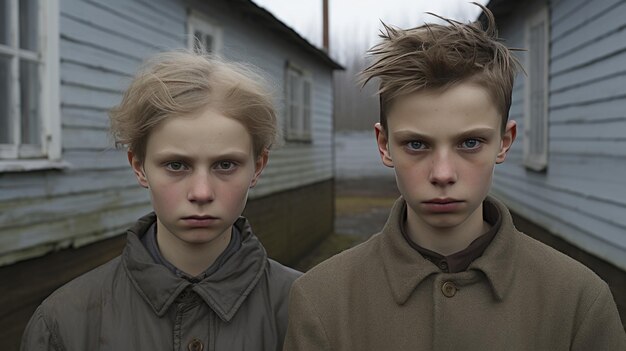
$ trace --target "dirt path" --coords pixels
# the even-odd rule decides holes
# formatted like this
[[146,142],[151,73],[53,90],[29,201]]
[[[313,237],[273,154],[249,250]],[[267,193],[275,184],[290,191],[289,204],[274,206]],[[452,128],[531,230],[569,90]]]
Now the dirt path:
[[314,250],[294,267],[304,272],[328,258],[340,252],[364,241],[382,228],[387,218],[390,208],[399,195],[393,178],[379,178],[348,181],[335,181],[335,215],[334,232]]

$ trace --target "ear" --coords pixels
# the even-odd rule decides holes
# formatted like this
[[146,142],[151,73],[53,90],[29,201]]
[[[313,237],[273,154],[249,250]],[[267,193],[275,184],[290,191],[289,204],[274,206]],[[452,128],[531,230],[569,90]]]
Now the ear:
[[258,181],[262,172],[266,166],[268,161],[269,155],[269,151],[268,149],[264,149],[261,155],[260,154],[255,162],[255,172],[253,177],[251,181],[250,188],[254,187]]
[[143,167],[143,163],[130,151],[128,151],[127,156],[128,156],[128,160],[137,178],[139,185],[145,188],[149,188],[149,184]]
[[496,160],[497,164],[503,163],[509,150],[511,147],[516,137],[517,131],[516,121],[511,120],[507,122],[504,133],[501,139],[500,149],[497,155]]
[[388,167],[392,168],[394,167],[392,158],[389,150],[389,146],[388,137],[383,127],[380,123],[375,123],[375,131],[377,142],[378,148],[383,164]]

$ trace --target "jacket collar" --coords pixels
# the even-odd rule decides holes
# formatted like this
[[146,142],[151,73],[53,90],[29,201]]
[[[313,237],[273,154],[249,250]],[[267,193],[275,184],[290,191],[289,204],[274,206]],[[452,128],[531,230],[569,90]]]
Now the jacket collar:
[[194,284],[173,274],[168,268],[155,262],[141,242],[140,238],[156,220],[156,215],[152,213],[140,218],[137,222],[127,233],[127,244],[122,255],[123,265],[131,282],[145,301],[150,305],[159,317],[163,316],[181,292],[188,288],[196,292],[213,311],[224,321],[229,322],[260,279],[266,267],[267,261],[267,255],[261,244],[253,233],[247,220],[241,216],[234,224],[240,232],[242,237],[241,247],[225,262],[221,268],[198,283]]
[[[431,275],[440,273],[439,269],[424,258],[409,245],[401,234],[400,223],[406,210],[406,203],[403,198],[399,198],[393,206],[389,218],[381,231],[381,251],[380,255],[385,275],[395,301],[401,305],[405,303],[419,284]],[[489,282],[496,299],[503,300],[511,286],[513,279],[516,258],[517,232],[514,227],[510,213],[504,205],[493,197],[487,196],[483,206],[494,206],[500,214],[502,222],[501,226],[494,238],[481,257],[470,264],[468,271],[474,270],[482,272]],[[466,274],[466,271],[455,274]]]

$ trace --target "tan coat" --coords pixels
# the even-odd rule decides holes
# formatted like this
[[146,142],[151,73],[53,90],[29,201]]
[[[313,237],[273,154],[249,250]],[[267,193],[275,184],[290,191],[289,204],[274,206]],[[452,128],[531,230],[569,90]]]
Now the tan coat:
[[502,226],[482,256],[474,261],[466,271],[458,273],[444,273],[409,246],[401,234],[399,226],[401,215],[407,208],[402,198],[397,201],[383,230],[365,243],[336,256],[317,266],[295,282],[290,293],[289,322],[284,351],[359,350],[393,350],[582,350],[626,350],[626,336],[608,285],[581,264],[517,231],[505,206],[492,198],[487,198],[487,202],[495,204],[502,217]]

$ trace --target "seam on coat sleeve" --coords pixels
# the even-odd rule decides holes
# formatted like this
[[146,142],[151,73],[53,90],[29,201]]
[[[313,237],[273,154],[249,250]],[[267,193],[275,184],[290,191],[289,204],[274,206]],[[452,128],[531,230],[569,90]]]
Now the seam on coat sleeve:
[[325,329],[320,316],[315,306],[308,298],[304,293],[301,287],[297,284],[297,280],[293,285],[293,290],[303,301],[302,305],[304,306],[306,311],[308,315],[313,317],[316,321],[316,324],[318,324],[323,334],[325,346],[325,350],[331,351],[331,349],[328,335]]
[[54,348],[54,350],[61,351],[65,351],[65,348],[62,343],[59,339],[58,336],[53,329],[50,328],[48,322],[45,317],[46,316],[42,313],[41,312],[41,317],[44,324],[47,330],[49,331],[50,335],[51,343]]
[[572,347],[575,341],[578,337],[580,331],[582,327],[586,324],[589,317],[590,312],[593,308],[598,302],[603,294],[608,291],[610,296],[610,291],[607,284],[603,282],[601,287],[595,297],[593,301],[587,308],[583,314],[580,322],[577,326],[572,339],[570,347]]
[[65,348],[60,341],[58,337],[49,326],[49,323],[47,319],[47,315],[43,312],[44,306],[40,305],[35,311],[33,315],[32,320],[27,326],[24,337],[33,337],[31,329],[31,323],[35,322],[37,323],[41,323],[49,335],[49,340],[48,349],[52,350],[61,351],[65,351]]

